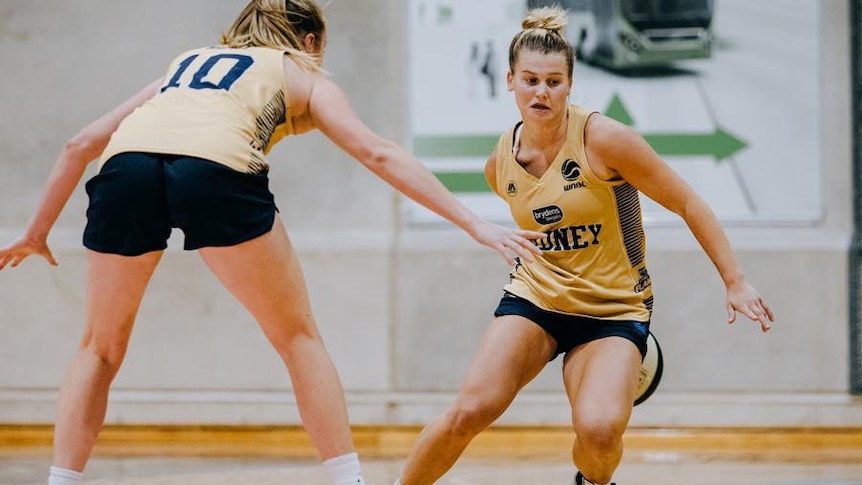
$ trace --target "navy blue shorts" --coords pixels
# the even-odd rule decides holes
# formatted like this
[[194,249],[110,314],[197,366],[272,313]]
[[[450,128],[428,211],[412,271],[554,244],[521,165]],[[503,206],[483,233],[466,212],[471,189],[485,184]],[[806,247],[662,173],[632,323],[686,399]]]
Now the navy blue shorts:
[[192,250],[204,247],[232,246],[267,233],[272,228],[277,210],[269,188],[267,174],[246,174],[211,161],[192,157],[151,153],[125,152],[112,157],[86,185],[89,203],[83,241],[85,247],[98,252],[134,256],[166,248],[173,227],[184,232],[184,249]]
[[647,347],[647,338],[649,331],[649,322],[606,320],[565,314],[544,310],[525,299],[505,291],[494,314],[495,317],[510,315],[522,316],[535,323],[545,330],[557,343],[557,348],[552,360],[557,356],[568,352],[579,345],[595,340],[612,336],[619,336],[632,342],[640,351],[642,358],[646,355]]

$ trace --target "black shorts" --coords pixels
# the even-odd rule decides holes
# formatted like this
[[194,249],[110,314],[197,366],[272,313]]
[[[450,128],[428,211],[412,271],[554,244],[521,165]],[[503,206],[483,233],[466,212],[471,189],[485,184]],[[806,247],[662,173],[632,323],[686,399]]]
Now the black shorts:
[[558,313],[545,310],[525,299],[505,291],[493,316],[517,315],[524,317],[540,326],[557,342],[557,348],[552,360],[560,354],[564,354],[582,344],[595,340],[612,336],[619,336],[632,342],[639,350],[643,359],[647,350],[647,338],[649,331],[649,322],[606,320]]
[[267,174],[246,174],[217,163],[193,157],[149,153],[125,152],[114,156],[104,164],[99,173],[86,183],[89,205],[87,211],[87,223],[83,237],[84,246],[98,252],[132,256],[166,248],[173,227],[184,232],[184,249],[191,250],[206,247],[235,245],[266,233],[272,228],[277,210],[269,188]]

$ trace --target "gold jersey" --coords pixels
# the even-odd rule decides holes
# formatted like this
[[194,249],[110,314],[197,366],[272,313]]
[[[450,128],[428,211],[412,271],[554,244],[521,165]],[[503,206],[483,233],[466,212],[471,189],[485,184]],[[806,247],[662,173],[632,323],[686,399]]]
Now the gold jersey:
[[584,134],[587,119],[594,112],[574,105],[568,109],[567,138],[556,158],[540,179],[531,175],[518,163],[514,153],[515,139],[520,123],[502,135],[497,145],[496,180],[498,195],[509,204],[511,214],[520,228],[542,232],[547,236],[536,243],[543,252],[534,263],[518,262],[512,272],[506,290],[529,301],[546,310],[574,315],[613,320],[631,320],[645,322],[650,319],[653,301],[651,283],[645,260],[645,239],[638,191],[622,179],[607,181],[599,179],[591,170],[586,156]]
[[290,102],[283,67],[284,51],[268,48],[249,48],[235,49],[218,46],[190,50],[178,56],[171,64],[160,91],[122,121],[102,155],[99,168],[115,154],[131,151],[183,155],[206,159],[245,173],[266,173],[269,167],[265,157],[274,145],[285,136],[293,132],[289,110]]

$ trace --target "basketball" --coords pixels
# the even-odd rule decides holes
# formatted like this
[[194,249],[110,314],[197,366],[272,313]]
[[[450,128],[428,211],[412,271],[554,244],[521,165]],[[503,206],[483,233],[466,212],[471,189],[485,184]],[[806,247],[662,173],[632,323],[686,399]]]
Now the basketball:
[[636,391],[636,398],[633,404],[636,406],[644,402],[654,393],[660,382],[663,370],[663,357],[661,349],[655,336],[650,332],[647,338],[647,351],[641,366],[638,384]]

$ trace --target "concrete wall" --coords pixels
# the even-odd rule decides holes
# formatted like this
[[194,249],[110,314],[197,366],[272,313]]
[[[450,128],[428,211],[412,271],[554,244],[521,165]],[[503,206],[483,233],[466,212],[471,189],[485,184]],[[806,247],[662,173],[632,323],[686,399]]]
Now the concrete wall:
[[[851,228],[851,157],[847,1],[821,1],[820,161],[825,195],[823,219],[809,226],[731,226],[727,229],[748,277],[766,297],[777,315],[775,329],[766,337],[749,321],[730,328],[724,324],[723,287],[710,263],[685,229],[677,226],[648,227],[649,259],[657,300],[654,329],[660,336],[668,367],[659,392],[634,413],[634,425],[849,425],[862,421],[862,404],[847,394],[849,369],[846,254]],[[451,226],[412,227],[403,222],[403,198],[316,133],[284,141],[272,154],[272,187],[288,230],[300,254],[318,323],[343,379],[354,423],[425,423],[450,403],[509,272],[502,260]],[[206,0],[129,2],[110,0],[76,0],[67,2],[0,0],[0,201],[0,241],[8,241],[24,230],[54,159],[69,136],[162,73],[169,59],[186,47],[214,43],[243,2]],[[299,423],[286,372],[250,317],[217,283],[194,253],[181,252],[178,237],[167,252],[144,301],[124,368],[114,384],[108,423]],[[83,329],[85,260],[80,240],[87,200],[80,186],[49,239],[61,266],[54,269],[38,258],[0,273],[0,423],[51,423],[55,394]],[[403,143],[406,136],[405,6],[400,0],[333,0],[327,7],[330,36],[326,65],[372,129]],[[501,419],[501,423],[567,424],[569,415],[555,360]]]

